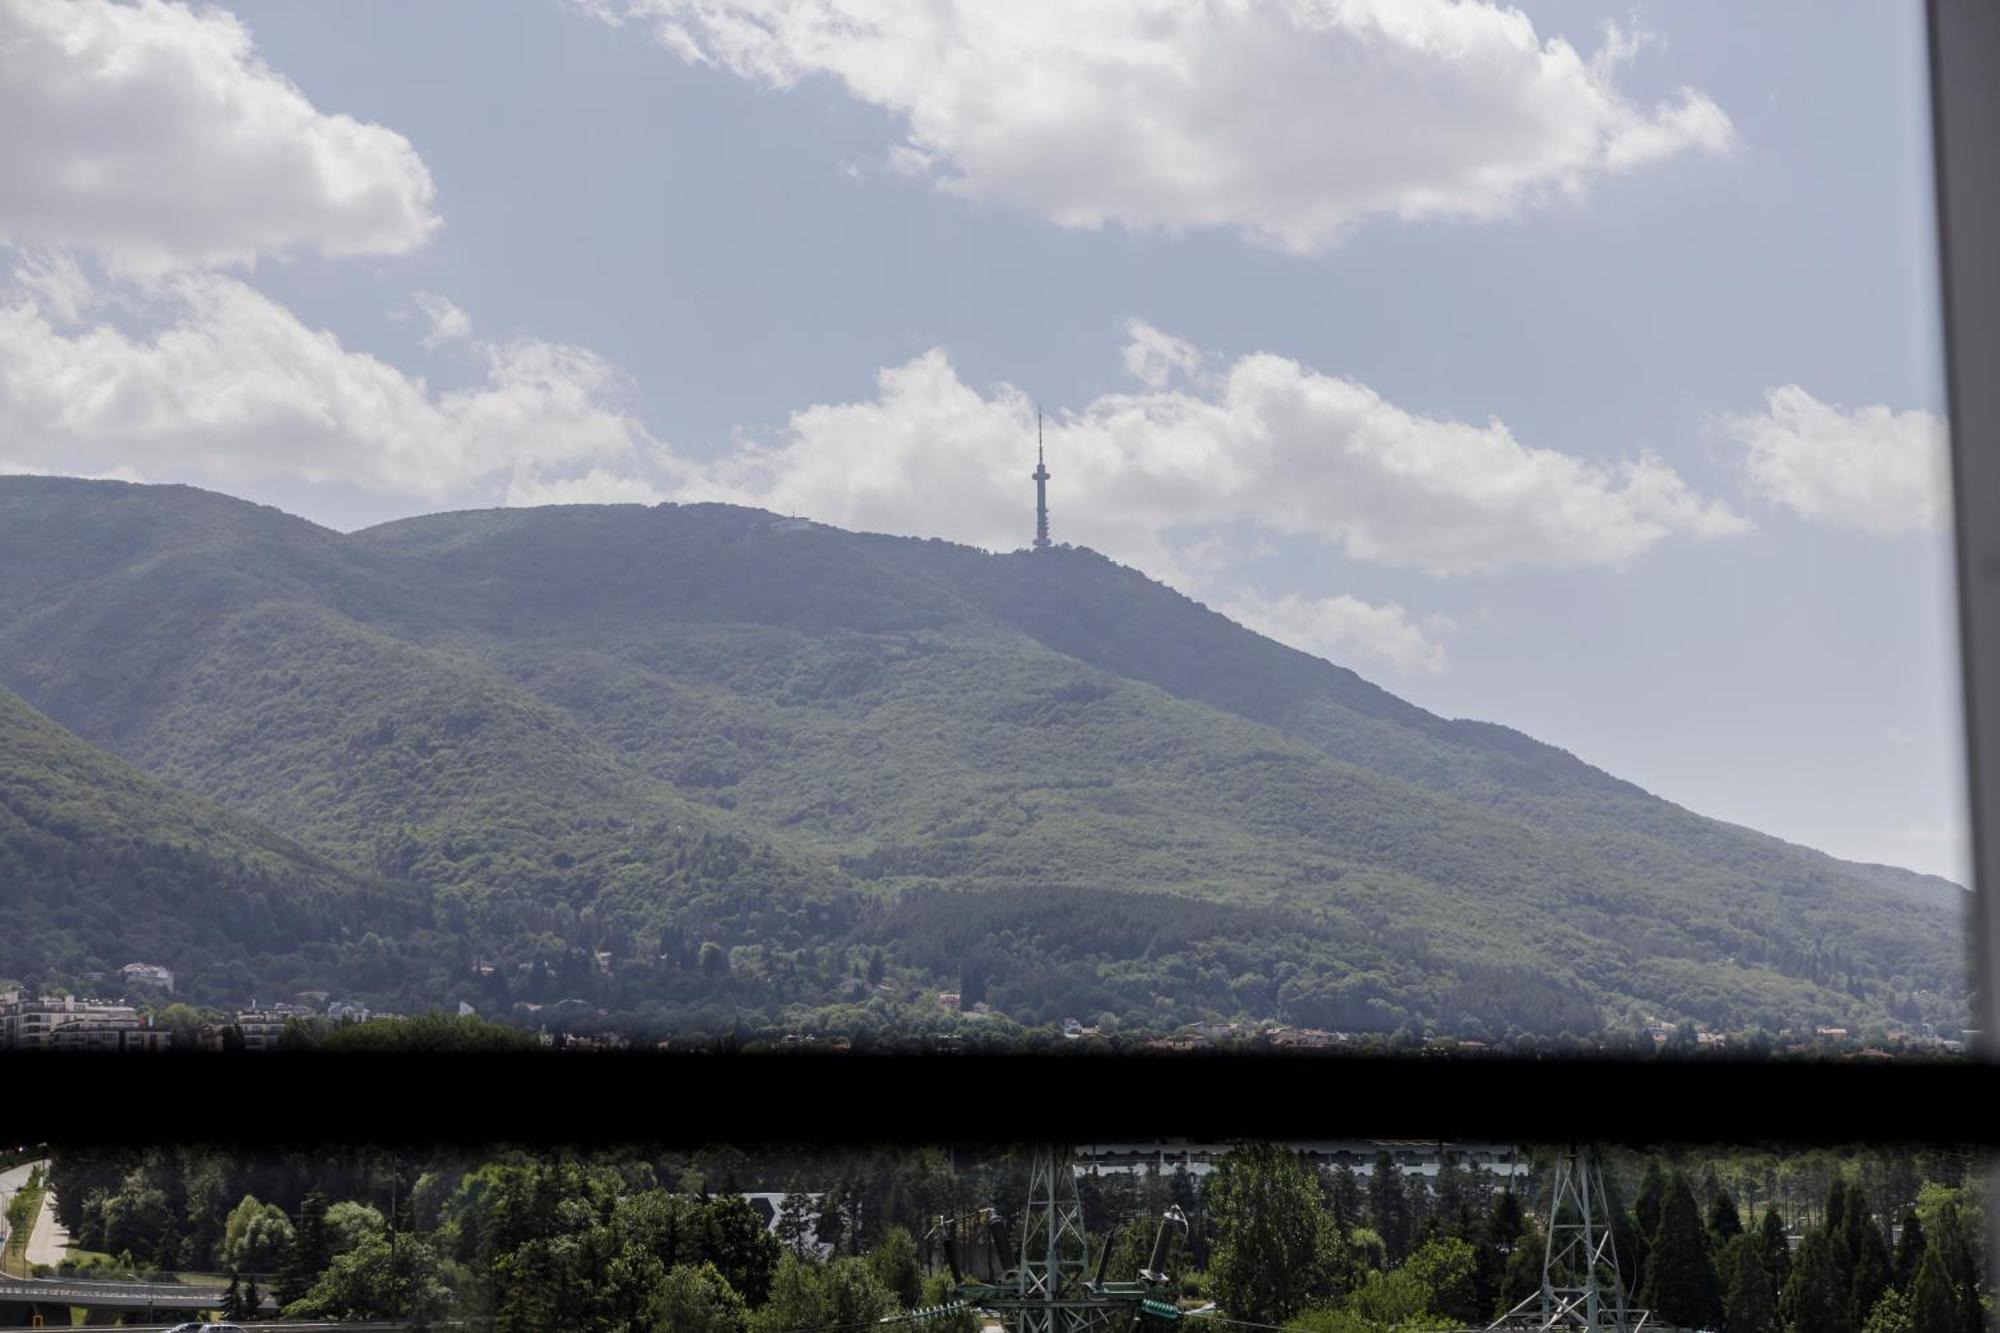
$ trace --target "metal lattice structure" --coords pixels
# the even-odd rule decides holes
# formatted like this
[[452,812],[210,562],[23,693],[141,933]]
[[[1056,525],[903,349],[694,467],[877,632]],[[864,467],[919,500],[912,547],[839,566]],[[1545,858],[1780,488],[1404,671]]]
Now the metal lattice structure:
[[1108,1312],[1086,1291],[1089,1269],[1088,1238],[1084,1229],[1082,1207],[1067,1153],[1059,1157],[1051,1148],[1039,1148],[1032,1157],[1029,1196],[1022,1221],[1018,1287],[1020,1307],[1016,1333],[1079,1333],[1104,1326]]
[[1114,1321],[1136,1315],[1141,1329],[1179,1321],[1181,1313],[1173,1302],[1171,1281],[1162,1269],[1167,1237],[1175,1226],[1185,1232],[1186,1220],[1176,1208],[1162,1218],[1150,1260],[1135,1282],[1105,1282],[1102,1261],[1094,1278],[1090,1268],[1089,1240],[1070,1154],[1051,1147],[1038,1147],[1031,1157],[1029,1194],[1020,1224],[1018,1267],[990,1281],[968,1280],[960,1265],[955,1219],[941,1219],[939,1229],[957,1284],[957,1299],[950,1308],[975,1308],[1001,1317],[1011,1333],[1094,1333],[1114,1327]]
[[1619,1270],[1612,1223],[1601,1167],[1590,1150],[1569,1146],[1558,1161],[1550,1198],[1541,1290],[1488,1327],[1494,1330],[1585,1330],[1589,1333],[1636,1333],[1648,1323],[1649,1312],[1630,1309]]
[[1048,548],[1051,544],[1049,533],[1049,523],[1047,503],[1047,482],[1052,478],[1046,467],[1042,446],[1041,413],[1037,411],[1038,458],[1037,469],[1031,475],[1037,486],[1037,516],[1036,533],[1033,544],[1036,550]]

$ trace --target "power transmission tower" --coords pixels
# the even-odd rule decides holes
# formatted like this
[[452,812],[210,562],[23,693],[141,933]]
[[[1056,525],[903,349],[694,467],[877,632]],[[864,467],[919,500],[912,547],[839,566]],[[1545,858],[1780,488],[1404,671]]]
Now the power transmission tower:
[[1058,1170],[1058,1155],[1049,1147],[1036,1148],[1031,1165],[1029,1194],[1021,1228],[1018,1333],[1082,1333],[1105,1326],[1109,1312],[1084,1291],[1088,1273],[1088,1239],[1084,1229],[1081,1202],[1067,1155],[1063,1154]]
[[1541,1289],[1488,1327],[1497,1330],[1585,1330],[1589,1333],[1637,1333],[1647,1323],[1649,1312],[1629,1309],[1617,1260],[1612,1217],[1604,1187],[1601,1167],[1591,1150],[1570,1145],[1558,1160],[1551,1196]]
[[941,1218],[941,1231],[957,1285],[957,1302],[933,1311],[917,1312],[919,1317],[954,1309],[977,1308],[1002,1317],[1012,1333],[1097,1333],[1134,1318],[1141,1329],[1180,1320],[1168,1275],[1162,1271],[1168,1238],[1176,1228],[1184,1234],[1187,1222],[1176,1208],[1162,1218],[1150,1261],[1135,1281],[1105,1282],[1103,1254],[1094,1278],[1090,1270],[1088,1237],[1070,1153],[1045,1146],[1036,1148],[1031,1159],[1029,1194],[1020,1225],[1019,1266],[993,1281],[968,1280],[961,1270],[953,1224]]

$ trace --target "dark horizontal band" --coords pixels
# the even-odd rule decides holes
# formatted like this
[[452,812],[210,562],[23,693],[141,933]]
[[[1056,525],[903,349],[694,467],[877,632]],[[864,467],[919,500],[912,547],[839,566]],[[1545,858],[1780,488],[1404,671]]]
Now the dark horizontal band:
[[15,1057],[0,1063],[10,1093],[0,1137],[22,1142],[283,1144],[435,1142],[731,1144],[1096,1142],[1182,1138],[1400,1138],[1555,1143],[2000,1143],[2000,1067],[1972,1063],[1512,1060],[1210,1055],[961,1057],[834,1054],[704,1055],[591,1053],[533,1055],[258,1055],[239,1057]]

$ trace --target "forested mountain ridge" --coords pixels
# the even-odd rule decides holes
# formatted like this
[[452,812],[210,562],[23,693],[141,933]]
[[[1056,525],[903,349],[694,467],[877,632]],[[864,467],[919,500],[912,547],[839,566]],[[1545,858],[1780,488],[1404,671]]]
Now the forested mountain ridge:
[[430,904],[413,888],[350,872],[205,800],[175,790],[53,725],[11,692],[0,688],[0,921],[0,976],[71,975],[137,960],[166,963],[184,979],[183,992],[195,998],[271,995],[273,984],[354,980],[372,959],[395,953],[407,970],[425,967],[424,946],[445,955],[442,939],[429,935]]
[[[1938,880],[1837,860],[1689,813],[1515,731],[1428,715],[1343,669],[1267,641],[1138,574],[1081,549],[993,555],[941,542],[861,535],[730,506],[582,506],[433,515],[342,536],[274,511],[186,488],[0,478],[0,680],[85,737],[343,862],[436,892],[443,924],[511,972],[607,953],[609,1002],[812,1004],[842,993],[881,1006],[925,983],[959,985],[1026,1019],[1106,1013],[1135,1022],[1232,1013],[1362,1029],[1428,1021],[1459,1031],[1580,1030],[1649,1013],[1731,1025],[1954,1017],[1962,1003],[1962,892]],[[709,941],[728,959],[660,978],[658,963]]]

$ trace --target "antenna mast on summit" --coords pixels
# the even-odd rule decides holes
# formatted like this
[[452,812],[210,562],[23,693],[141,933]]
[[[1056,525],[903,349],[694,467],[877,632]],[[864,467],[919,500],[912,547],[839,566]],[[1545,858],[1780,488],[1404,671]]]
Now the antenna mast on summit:
[[1046,488],[1050,475],[1045,464],[1042,434],[1042,412],[1037,407],[1037,428],[1038,460],[1037,467],[1031,478],[1036,482],[1037,496],[1037,514],[1036,533],[1033,544],[1035,550],[1047,549],[1050,545],[1049,528]]

